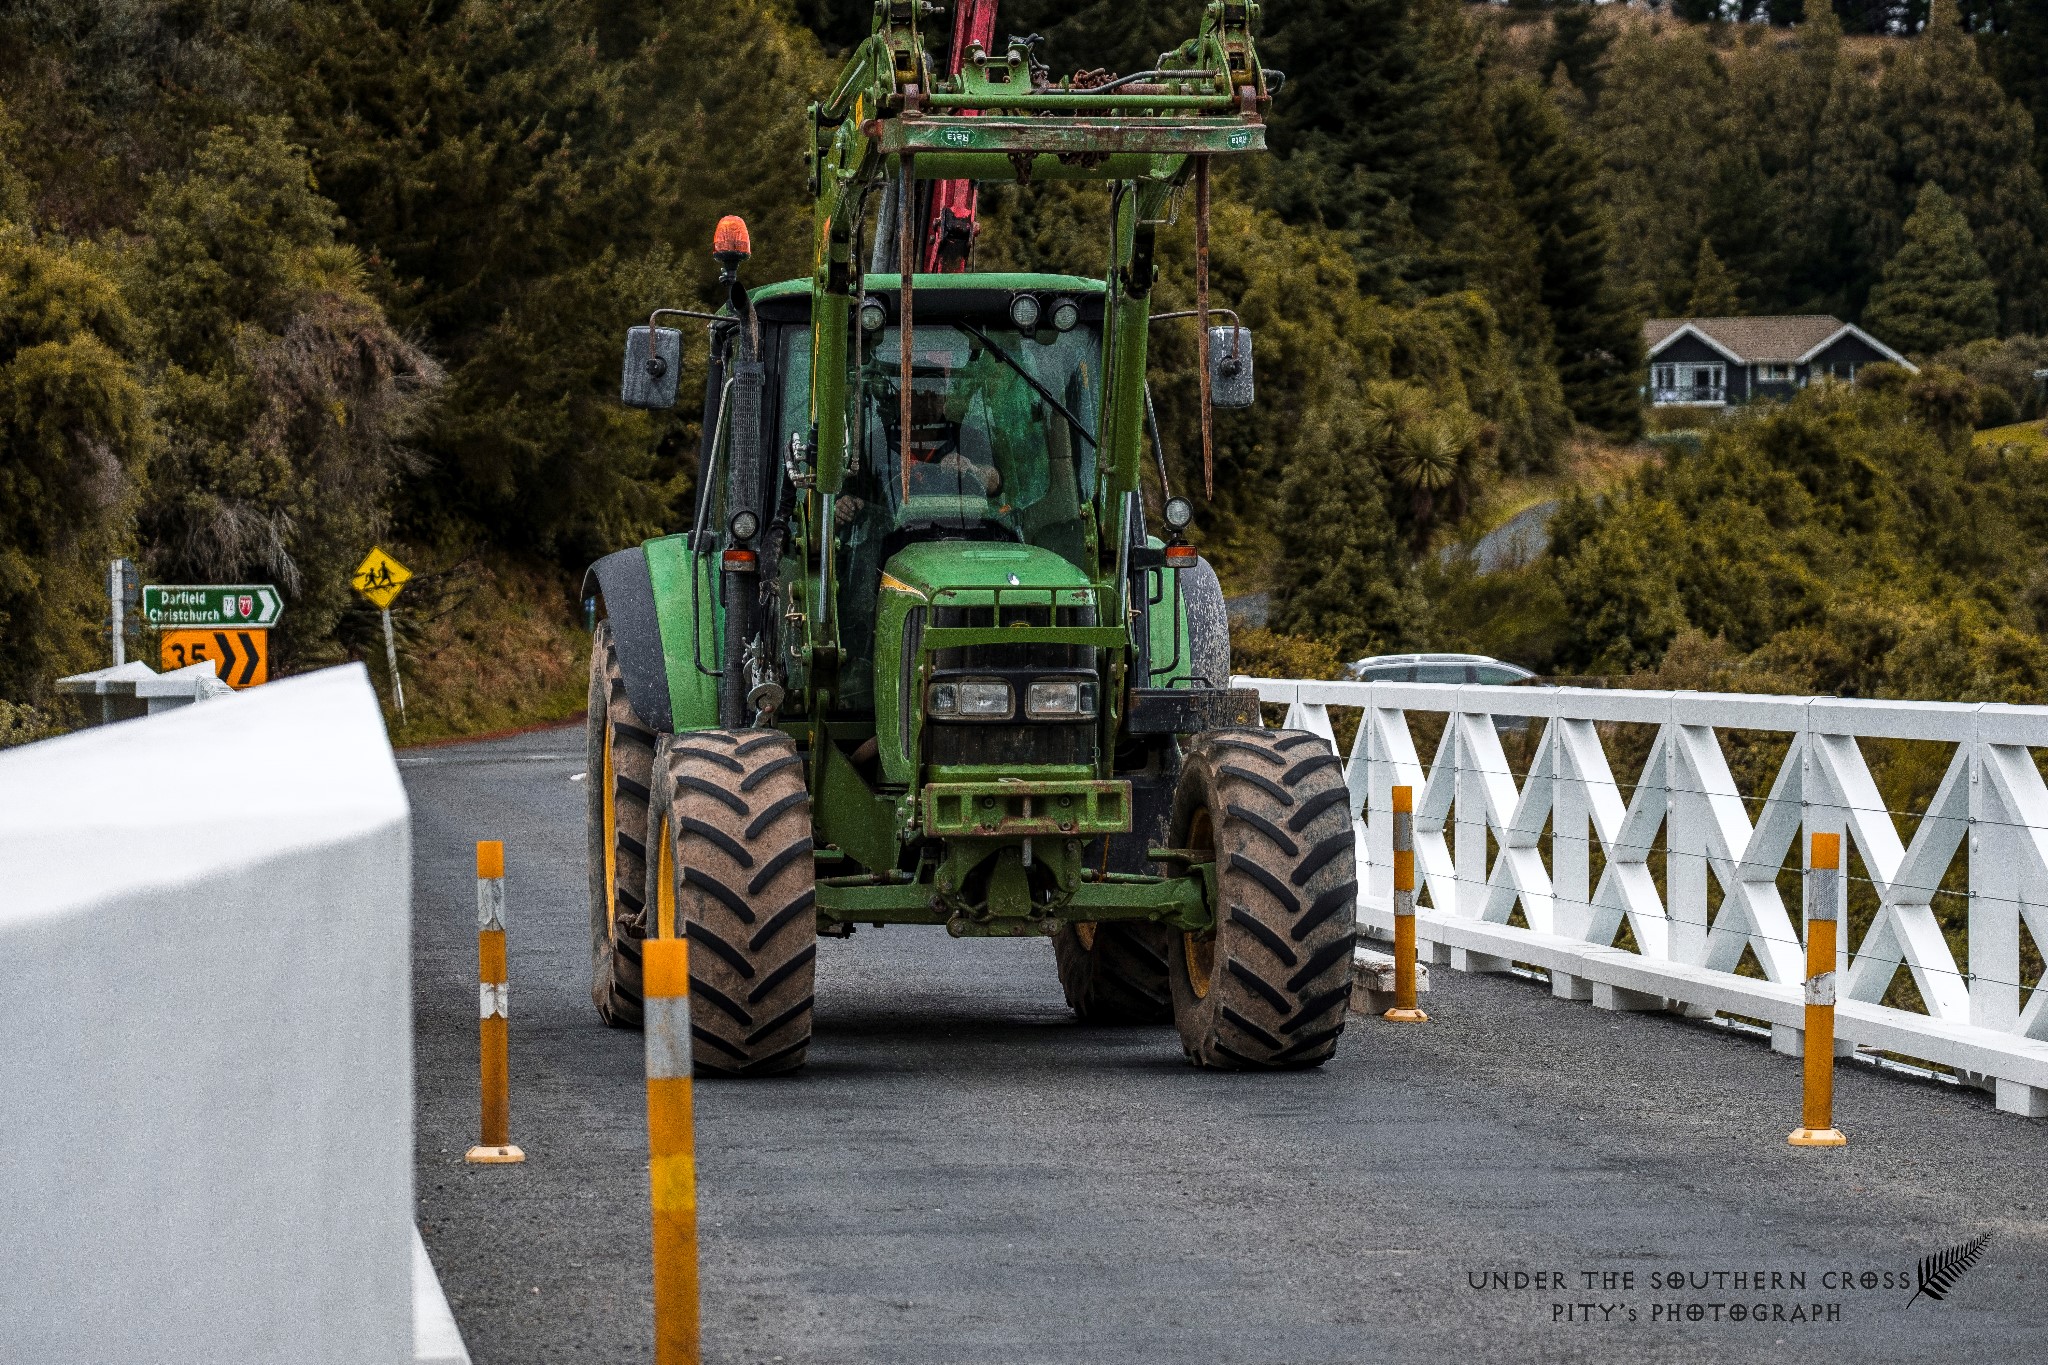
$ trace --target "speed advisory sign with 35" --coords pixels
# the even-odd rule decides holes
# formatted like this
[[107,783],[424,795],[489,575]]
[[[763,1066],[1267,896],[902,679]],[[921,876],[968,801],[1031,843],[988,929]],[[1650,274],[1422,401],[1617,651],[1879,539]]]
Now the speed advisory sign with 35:
[[204,662],[213,662],[220,680],[237,689],[263,684],[268,678],[268,631],[260,629],[183,629],[163,631],[161,638],[161,667],[166,671]]

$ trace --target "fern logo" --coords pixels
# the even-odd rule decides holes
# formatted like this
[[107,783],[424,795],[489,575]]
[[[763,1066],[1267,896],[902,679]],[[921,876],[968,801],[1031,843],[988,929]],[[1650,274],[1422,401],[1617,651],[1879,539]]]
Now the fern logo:
[[1908,1307],[1923,1295],[1937,1301],[1943,1300],[1957,1282],[1980,1258],[1992,1236],[1988,1231],[1971,1240],[1940,1252],[1923,1257],[1918,1263],[1918,1288]]

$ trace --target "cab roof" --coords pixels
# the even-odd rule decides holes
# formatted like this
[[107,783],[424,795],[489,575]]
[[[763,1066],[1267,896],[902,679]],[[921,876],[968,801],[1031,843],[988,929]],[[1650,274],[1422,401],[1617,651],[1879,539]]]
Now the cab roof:
[[[988,292],[1044,292],[1069,293],[1094,297],[1105,294],[1105,283],[1099,279],[1061,274],[1026,272],[974,272],[968,273],[912,274],[913,293]],[[774,283],[751,291],[750,297],[756,304],[809,295],[813,283],[807,277]],[[892,294],[900,290],[900,275],[871,273],[862,278],[867,293]]]

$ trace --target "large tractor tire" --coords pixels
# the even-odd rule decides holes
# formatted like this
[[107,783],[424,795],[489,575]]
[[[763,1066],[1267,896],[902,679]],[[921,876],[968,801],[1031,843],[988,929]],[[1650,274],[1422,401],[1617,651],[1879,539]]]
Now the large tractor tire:
[[1323,738],[1299,731],[1235,729],[1200,734],[1186,756],[1175,801],[1174,846],[1213,854],[1216,860],[1217,922],[1212,931],[1177,934],[1168,957],[1175,1019],[1188,1059],[1205,1068],[1280,1069],[1316,1066],[1332,1056],[1344,1024],[1355,931],[1356,871],[1348,793],[1338,761]]
[[1166,959],[1170,939],[1165,929],[1146,923],[1103,922],[1062,925],[1052,937],[1058,973],[1067,1001],[1084,1022],[1111,1025],[1164,1024],[1173,1018]]
[[791,739],[778,730],[697,731],[662,736],[655,754],[647,899],[649,932],[687,936],[694,1064],[700,1073],[758,1077],[802,1066],[811,1039],[816,941],[815,880],[810,802],[801,760]]
[[592,966],[591,996],[601,1018],[614,1027],[637,1027],[642,1023],[640,938],[644,937],[645,845],[656,734],[637,717],[629,700],[609,621],[600,621],[593,635],[587,714],[586,823]]

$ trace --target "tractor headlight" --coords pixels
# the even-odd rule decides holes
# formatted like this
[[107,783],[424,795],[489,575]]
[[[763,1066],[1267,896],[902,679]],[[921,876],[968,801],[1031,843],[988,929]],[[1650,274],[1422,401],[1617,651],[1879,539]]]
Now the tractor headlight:
[[1010,314],[1012,322],[1020,331],[1029,332],[1037,327],[1041,311],[1040,303],[1035,296],[1028,294],[1021,294],[1014,297],[1010,306]]
[[1096,685],[1093,681],[1073,680],[1044,680],[1031,683],[1026,692],[1025,715],[1032,719],[1081,719],[1094,717],[1096,707]]
[[1050,318],[1053,328],[1060,332],[1069,331],[1080,322],[1080,308],[1075,300],[1068,298],[1059,298],[1053,303],[1050,313]]
[[928,713],[935,717],[986,720],[1008,719],[1014,711],[1013,693],[1008,683],[998,679],[968,679],[959,681],[933,684],[928,695]]

